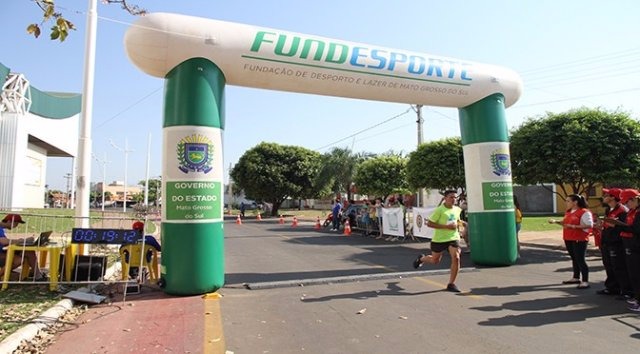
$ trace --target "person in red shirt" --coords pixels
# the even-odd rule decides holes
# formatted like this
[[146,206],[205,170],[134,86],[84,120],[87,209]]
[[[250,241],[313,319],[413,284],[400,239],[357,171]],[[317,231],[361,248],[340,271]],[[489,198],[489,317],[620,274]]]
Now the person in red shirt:
[[[631,289],[627,273],[625,255],[623,243],[620,234],[622,230],[621,226],[614,223],[607,222],[603,222],[602,225],[600,248],[602,256],[602,260],[606,273],[606,278],[604,284],[605,288],[597,291],[598,294],[605,295],[616,295],[620,294],[627,295],[631,293]],[[610,218],[625,222],[628,210],[620,201],[620,195],[622,190],[618,188],[603,188],[603,201],[606,205],[605,218]]]
[[[630,283],[634,295],[626,297],[629,304],[629,310],[636,312],[640,312],[640,219],[638,211],[640,207],[640,192],[634,189],[626,189],[621,192],[621,200],[629,209],[625,223],[615,223],[622,226],[622,231],[620,234],[624,246],[626,265]],[[604,221],[611,221],[609,218]]]
[[[587,204],[584,197],[576,194],[570,194],[565,200],[567,207],[563,221],[550,219],[549,223],[563,225],[563,238],[568,252],[572,260],[573,278],[562,282],[564,284],[578,284],[577,289],[586,289],[590,287],[589,282],[589,269],[586,260],[586,251],[590,234],[593,227],[593,221],[591,212],[587,208]],[[579,279],[582,275],[582,280]]]

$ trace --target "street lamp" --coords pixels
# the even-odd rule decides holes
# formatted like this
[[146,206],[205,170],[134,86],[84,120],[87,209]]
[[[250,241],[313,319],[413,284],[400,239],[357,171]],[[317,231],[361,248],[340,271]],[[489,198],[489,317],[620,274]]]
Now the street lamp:
[[103,177],[101,190],[102,194],[101,201],[101,208],[103,213],[104,211],[105,196],[106,176],[106,165],[111,161],[107,161],[107,155],[108,154],[104,153],[104,159],[100,159],[95,156],[95,154],[92,154],[93,157],[97,162],[102,164],[103,168]]
[[151,147],[151,134],[150,132],[148,136],[147,157],[146,165],[145,180],[144,201],[144,205],[146,209],[148,206],[148,196],[149,192],[148,189],[149,179],[149,175]]
[[123,212],[126,212],[127,196],[127,177],[128,159],[128,155],[129,153],[135,151],[133,150],[129,150],[128,145],[128,141],[125,137],[125,146],[126,147],[122,148],[118,146],[110,139],[110,144],[115,148],[120,151],[124,152],[125,156],[125,161],[124,180],[123,201]]
[[64,177],[67,181],[66,192],[66,196],[65,200],[66,208],[71,208],[70,205],[70,196],[71,194],[70,181],[72,178],[72,174],[70,173],[68,173],[64,175]]

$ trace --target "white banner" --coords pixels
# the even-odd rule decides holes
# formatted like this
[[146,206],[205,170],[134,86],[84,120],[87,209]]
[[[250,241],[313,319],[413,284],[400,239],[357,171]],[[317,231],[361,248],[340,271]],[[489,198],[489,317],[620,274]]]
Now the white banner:
[[383,234],[404,237],[404,217],[402,208],[382,208],[383,214]]
[[418,208],[414,207],[413,209],[412,225],[413,223],[413,236],[418,237],[432,239],[434,233],[434,229],[427,226],[427,221],[428,217],[432,214],[436,207],[422,208]]

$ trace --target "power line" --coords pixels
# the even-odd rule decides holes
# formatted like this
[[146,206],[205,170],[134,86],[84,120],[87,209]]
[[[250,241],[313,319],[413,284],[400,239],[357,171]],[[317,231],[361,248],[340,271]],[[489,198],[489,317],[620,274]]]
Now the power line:
[[394,116],[374,125],[363,129],[355,133],[343,138],[331,143],[315,149],[316,150],[322,150],[328,147],[332,146],[345,140],[349,139],[369,130],[374,128],[405,115],[411,111],[411,108],[406,109],[404,112]]
[[127,111],[137,105],[151,96],[164,87],[161,86],[143,97],[134,102],[113,116],[105,121],[97,125],[96,128],[99,128]]
[[524,76],[528,74],[533,73],[540,71],[548,71],[551,69],[561,68],[569,66],[585,65],[586,64],[595,62],[604,61],[615,58],[624,57],[631,55],[635,55],[635,51],[636,52],[640,53],[640,47],[637,48],[629,49],[621,51],[585,58],[580,59],[551,65],[537,68],[520,71],[519,73]]
[[640,90],[640,86],[635,88],[633,88],[608,92],[597,94],[591,95],[587,95],[576,97],[570,97],[570,98],[554,100],[534,103],[530,104],[520,105],[513,106],[512,109],[517,108],[521,108],[528,107],[545,104],[562,102],[574,100],[578,100],[582,99],[602,96],[629,92],[636,91]]

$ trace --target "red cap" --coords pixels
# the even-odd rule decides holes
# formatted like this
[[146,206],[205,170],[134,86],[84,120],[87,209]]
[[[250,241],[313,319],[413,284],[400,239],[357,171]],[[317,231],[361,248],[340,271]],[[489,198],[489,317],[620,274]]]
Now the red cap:
[[628,202],[630,200],[636,197],[640,196],[640,192],[638,190],[632,189],[625,189],[621,191],[620,196],[621,202],[624,204]]
[[13,221],[15,223],[25,223],[19,214],[7,214],[3,220],[1,221],[5,222],[9,222]]
[[602,191],[603,191],[603,195],[606,194],[607,194],[614,197],[615,198],[620,199],[622,190],[618,188],[603,188]]
[[144,230],[144,223],[140,221],[135,221],[132,225],[132,229],[137,230]]

